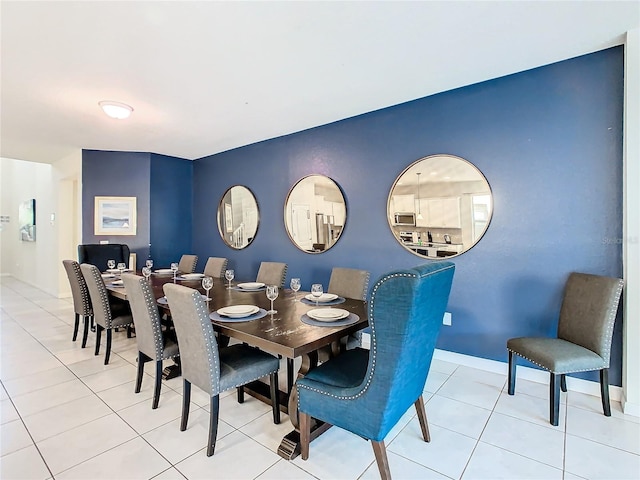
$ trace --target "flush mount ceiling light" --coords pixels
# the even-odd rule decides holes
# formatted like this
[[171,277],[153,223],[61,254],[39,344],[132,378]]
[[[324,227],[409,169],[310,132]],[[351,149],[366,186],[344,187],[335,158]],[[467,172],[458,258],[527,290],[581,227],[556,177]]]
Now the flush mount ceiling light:
[[125,119],[129,117],[133,110],[131,106],[120,102],[110,101],[101,101],[98,102],[100,106],[107,115],[112,118],[119,119]]

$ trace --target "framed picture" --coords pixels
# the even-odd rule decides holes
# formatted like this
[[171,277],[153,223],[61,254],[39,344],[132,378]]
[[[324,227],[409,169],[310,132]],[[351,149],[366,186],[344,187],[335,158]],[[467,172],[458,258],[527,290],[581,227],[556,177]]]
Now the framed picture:
[[19,205],[19,211],[18,215],[20,230],[20,241],[35,242],[36,238],[35,226],[36,220],[35,199],[31,199],[23,202]]
[[94,207],[94,235],[136,235],[136,197],[102,197],[96,196]]
[[225,222],[226,232],[228,233],[232,233],[233,231],[233,225],[232,208],[231,204],[227,203],[226,202],[224,206],[225,210]]

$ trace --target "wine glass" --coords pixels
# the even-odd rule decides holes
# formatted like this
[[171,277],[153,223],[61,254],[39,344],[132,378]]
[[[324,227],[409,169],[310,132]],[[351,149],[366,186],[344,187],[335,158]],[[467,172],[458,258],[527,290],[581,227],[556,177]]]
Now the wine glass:
[[273,307],[273,302],[278,296],[278,286],[274,285],[268,285],[266,288],[266,295],[268,299],[269,299],[271,303],[271,307],[269,311],[265,312],[272,315],[277,312]]
[[291,288],[294,292],[294,302],[298,301],[297,300],[297,292],[301,287],[301,285],[300,278],[292,278],[290,281],[290,286]]
[[151,268],[147,266],[146,266],[142,268],[142,273],[145,279],[148,281],[150,277],[151,273]]
[[170,264],[170,268],[173,274],[173,275],[174,283],[176,279],[176,275],[178,271],[178,263],[174,262]]
[[150,270],[151,269],[153,268],[153,260],[151,259],[147,259],[145,265],[146,263],[146,268],[147,266]]
[[115,260],[111,259],[107,261],[107,265],[108,269],[112,270],[115,269],[116,265],[116,264]]
[[214,281],[212,277],[210,276],[206,276],[202,278],[202,286],[206,291],[206,297],[207,295],[206,301],[212,300],[209,297],[209,292],[212,287],[213,287]]
[[231,289],[231,283],[234,278],[234,271],[233,269],[229,269],[225,271],[225,277],[228,281],[229,282],[228,289]]
[[322,284],[313,284],[311,288],[311,293],[316,300],[316,307],[318,307],[318,301],[321,296],[322,296],[323,292],[323,288]]
[[125,269],[126,271],[126,265],[124,262],[120,262],[117,264],[117,268],[121,276]]

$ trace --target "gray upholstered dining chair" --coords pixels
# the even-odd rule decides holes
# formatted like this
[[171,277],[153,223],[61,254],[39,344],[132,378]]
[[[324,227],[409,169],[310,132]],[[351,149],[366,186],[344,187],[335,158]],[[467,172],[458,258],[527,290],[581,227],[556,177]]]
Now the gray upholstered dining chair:
[[219,349],[214,333],[208,309],[199,291],[179,285],[165,284],[163,288],[170,307],[181,352],[181,360],[183,383],[183,405],[180,431],[186,430],[189,413],[191,384],[194,384],[210,396],[210,412],[209,435],[207,446],[207,456],[213,455],[216,441],[219,412],[219,394],[227,390],[244,386],[250,382],[266,376],[270,376],[270,389],[274,424],[280,423],[280,416],[278,394],[278,377],[279,361],[276,357],[244,344],[236,344]]
[[178,271],[181,273],[194,273],[196,268],[198,257],[197,255],[195,255],[186,254],[181,256],[178,267]]
[[90,297],[85,280],[80,269],[80,264],[73,260],[63,260],[63,264],[70,284],[74,306],[74,312],[75,316],[72,340],[76,341],[79,325],[80,318],[83,318],[83,327],[82,348],[85,348],[88,336],[89,324],[93,322],[93,311]]
[[228,262],[228,258],[216,257],[209,257],[206,264],[203,272],[205,276],[209,276],[214,278],[224,278],[224,277]]
[[80,268],[86,282],[92,304],[96,326],[96,338],[95,355],[99,354],[102,330],[106,330],[106,348],[104,365],[108,365],[111,351],[112,335],[112,329],[119,327],[129,327],[133,322],[133,318],[127,302],[110,302],[109,295],[100,272],[96,266],[88,264],[81,264]]
[[256,282],[261,282],[270,285],[276,285],[281,288],[284,287],[285,279],[286,278],[287,264],[278,262],[261,262],[256,278]]
[[303,461],[309,458],[310,424],[312,417],[349,431],[371,441],[381,477],[386,480],[391,477],[384,440],[388,433],[411,406],[415,406],[424,441],[429,442],[430,438],[422,394],[450,293],[455,267],[452,262],[434,262],[410,269],[387,272],[373,286],[368,311],[369,324],[372,330],[370,351],[360,348],[347,351],[311,370],[302,378],[297,380],[301,450]]
[[122,277],[136,327],[136,338],[138,349],[138,361],[135,393],[139,393],[141,389],[145,362],[155,361],[155,380],[154,395],[152,403],[152,409],[158,408],[162,380],[163,360],[179,357],[179,351],[177,341],[166,332],[163,334],[159,311],[151,285],[147,279],[133,274],[123,274]]
[[550,372],[550,424],[558,426],[560,389],[566,392],[566,375],[571,373],[600,370],[601,399],[605,416],[611,416],[609,396],[608,371],[610,360],[610,351],[614,325],[624,281],[616,278],[574,272],[570,274],[566,284],[558,323],[557,338],[525,337],[512,338],[507,341],[507,347],[509,359],[508,390],[509,395],[514,395],[516,376],[516,355],[524,358]]

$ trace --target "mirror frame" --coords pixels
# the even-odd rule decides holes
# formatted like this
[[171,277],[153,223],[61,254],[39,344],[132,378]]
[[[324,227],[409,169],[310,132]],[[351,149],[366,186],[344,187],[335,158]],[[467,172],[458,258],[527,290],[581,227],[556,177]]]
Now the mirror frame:
[[[218,204],[217,215],[218,232],[224,243],[230,248],[237,250],[241,250],[251,245],[257,236],[260,224],[260,209],[256,198],[253,192],[247,187],[243,185],[233,185],[226,190],[221,197]],[[255,204],[256,214],[256,224],[255,231],[250,242],[243,246],[237,247],[232,244],[226,237],[228,232],[224,232],[221,222],[222,216],[223,203],[225,198],[234,188],[241,188],[245,190],[249,193]]]
[[[335,246],[341,237],[346,226],[348,216],[346,199],[343,191],[339,184],[332,178],[321,174],[310,174],[303,177],[293,184],[288,193],[284,205],[284,213],[283,217],[285,230],[292,244],[301,251],[308,254],[320,254],[326,252]],[[294,190],[303,182],[312,177],[321,177],[331,182],[336,188],[342,199],[342,203],[344,206],[344,219],[340,231],[334,241],[329,247],[322,250],[307,250],[300,246],[294,239],[288,227],[287,219],[289,202]]]
[[[417,256],[424,259],[435,260],[443,260],[461,255],[473,248],[485,235],[490,225],[494,211],[494,199],[492,190],[489,182],[481,170],[472,163],[461,157],[450,154],[435,154],[422,157],[408,165],[396,178],[390,189],[387,201],[387,221],[394,238],[404,249]],[[457,253],[448,254],[441,257],[418,253],[418,250],[426,250],[428,248],[420,249],[414,244],[412,248],[400,239],[395,230],[399,225],[393,221],[395,212],[392,208],[392,202],[395,190],[403,176],[423,161],[436,158],[447,158],[462,162],[472,168],[478,175],[478,181],[484,181],[487,187],[486,193],[489,197],[487,220],[483,230],[468,246]],[[439,227],[415,226],[407,226],[407,229],[426,228],[428,232]],[[433,240],[433,244],[437,242],[438,246],[448,244]],[[460,245],[464,248],[464,243],[452,243],[454,245]],[[419,195],[422,199],[430,198],[423,195]],[[426,186],[427,181],[419,184]],[[428,238],[424,246],[427,247]],[[432,198],[442,198],[440,196]],[[458,228],[462,231],[462,226]],[[460,237],[464,236],[461,232]],[[449,227],[440,227],[443,229]]]

